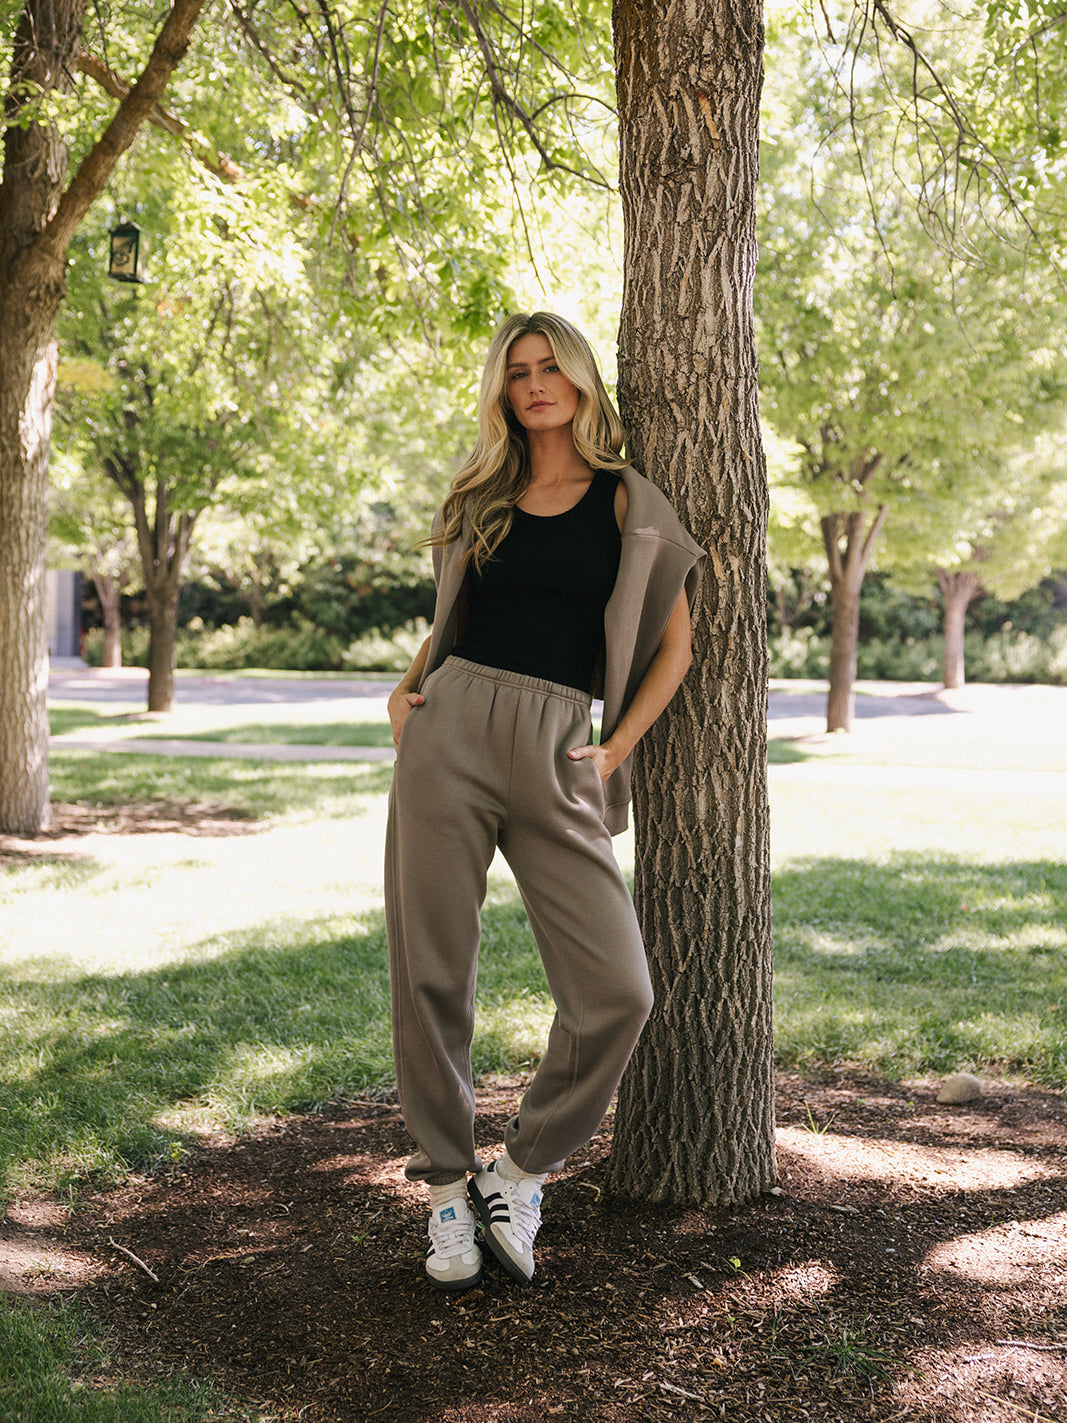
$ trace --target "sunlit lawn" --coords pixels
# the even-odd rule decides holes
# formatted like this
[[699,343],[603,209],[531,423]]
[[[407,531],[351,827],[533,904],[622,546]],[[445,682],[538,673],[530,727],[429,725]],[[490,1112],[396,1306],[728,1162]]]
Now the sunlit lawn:
[[[389,765],[254,762],[105,754],[83,747],[53,752],[53,784],[56,800],[108,806],[189,805],[243,817],[241,834],[103,835],[91,845],[4,863],[0,872],[0,1091],[0,1155],[10,1188],[33,1181],[72,1189],[87,1172],[117,1173],[180,1153],[187,1135],[389,1082],[388,980],[381,903],[381,855]],[[1059,775],[945,772],[843,763],[783,744],[771,769],[779,1063],[802,1069],[849,1062],[884,1074],[917,1076],[966,1066],[1067,1086],[1067,805]],[[479,1071],[512,1071],[531,1063],[552,1014],[532,940],[506,868],[496,868],[486,914],[475,1059]],[[290,709],[281,731],[301,737],[315,730]],[[625,868],[632,866],[632,837],[616,842]],[[995,764],[996,746],[979,747],[982,767]],[[228,729],[245,740],[252,722]]]
[[[358,707],[196,708],[161,725],[132,706],[53,706],[53,732],[70,738],[52,751],[53,796],[98,811],[101,835],[0,862],[0,1191],[42,1186],[76,1198],[82,1182],[177,1162],[195,1135],[389,1084],[391,1073],[381,867],[389,764],[256,761],[182,758],[94,752],[88,740],[155,736],[328,745],[388,745],[383,703]],[[933,734],[920,718],[912,733],[857,752],[855,745],[781,740],[770,747],[778,1060],[803,1072],[843,1063],[890,1076],[923,1077],[962,1067],[1067,1087],[1067,774],[1045,770],[1047,748]],[[71,1377],[107,1367],[105,1342],[67,1310],[29,1312],[0,1300],[0,1409],[36,1421],[247,1417],[198,1383],[112,1392],[82,1389]],[[552,1016],[536,952],[507,868],[494,868],[484,925],[475,1061],[478,1072],[515,1071],[533,1062]],[[204,813],[199,833],[119,833],[123,807]],[[615,842],[625,870],[633,868],[631,834]]]

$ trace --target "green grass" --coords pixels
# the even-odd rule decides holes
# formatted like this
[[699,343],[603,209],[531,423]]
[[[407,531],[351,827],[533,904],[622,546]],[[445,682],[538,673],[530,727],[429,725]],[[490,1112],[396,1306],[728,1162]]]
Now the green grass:
[[53,751],[51,758],[52,799],[106,807],[162,800],[229,808],[238,814],[257,818],[314,814],[318,817],[349,814],[359,807],[352,798],[387,791],[391,775],[391,764],[243,762],[219,758],[186,760],[149,755],[97,753],[88,748]]
[[49,708],[50,732],[52,736],[61,736],[90,728],[96,729],[128,726],[131,721],[137,719],[138,713],[131,709],[102,712],[96,706],[76,703],[65,703],[60,705],[52,704]]
[[[235,1129],[260,1114],[303,1107],[332,1096],[371,1088],[391,1077],[387,956],[382,918],[381,859],[389,765],[288,765],[107,755],[74,750],[54,753],[55,798],[99,806],[103,820],[154,801],[244,815],[251,833],[225,836],[108,837],[97,859],[42,855],[0,866],[0,909],[6,930],[0,957],[0,1168],[9,1190],[35,1183],[73,1193],[86,1176],[114,1177],[170,1159],[191,1133],[221,1125]],[[487,916],[476,1060],[479,1071],[505,1071],[534,1059],[552,1014],[533,940],[509,878],[494,872]]]
[[[383,708],[382,721],[370,721],[325,723],[305,722],[277,723],[247,723],[198,733],[181,733],[181,739],[206,742],[260,744],[290,744],[335,747],[391,747],[393,743],[390,725]],[[137,740],[152,740],[171,739],[175,733],[155,732],[137,736]]]
[[[86,1176],[116,1177],[180,1155],[192,1134],[377,1086],[389,1079],[388,978],[381,904],[381,856],[389,765],[186,760],[63,748],[53,754],[55,799],[99,807],[104,825],[155,804],[237,817],[246,834],[105,835],[90,858],[74,849],[0,864],[0,1096],[0,1168],[8,1191],[32,1185],[75,1193]],[[895,1077],[989,1068],[1053,1086],[1067,1086],[1067,812],[1057,776],[974,788],[964,779],[787,757],[772,773],[778,1055],[782,1065],[801,1070],[841,1062]],[[478,1072],[511,1072],[535,1061],[552,1013],[532,937],[507,870],[495,868],[486,908],[474,1060]]]
[[900,853],[883,863],[823,857],[797,861],[778,872],[775,882],[776,1001],[777,1053],[782,1064],[803,1069],[816,1064],[855,1063],[890,1077],[994,1068],[1054,1086],[1067,1086],[1067,867],[1050,859],[988,866],[953,857]]
[[[91,857],[77,845],[0,863],[0,1195],[34,1186],[76,1197],[83,1182],[172,1164],[197,1135],[377,1086],[391,1078],[381,862],[389,765],[168,759],[70,746],[52,753],[54,798],[98,807],[104,824],[157,805],[233,816],[247,834],[109,835],[95,841]],[[845,1063],[890,1076],[919,1077],[956,1069],[995,1070],[1061,1088],[1067,1086],[1067,807],[1059,775],[984,782],[920,769],[929,746],[890,748],[896,765],[865,765],[805,744],[777,742],[770,747],[779,1064],[800,1070]],[[29,1310],[0,1298],[0,1415],[38,1423],[240,1418],[203,1385],[122,1385],[90,1323],[62,1308]],[[553,1014],[536,950],[510,875],[495,866],[485,911],[474,1063],[478,1073],[517,1071],[535,1061]],[[811,1342],[814,1363],[872,1375],[889,1363],[860,1336],[828,1334]],[[208,728],[209,736],[331,741],[354,727],[295,721]],[[52,712],[63,732],[129,725],[131,714],[70,706]],[[1012,748],[972,744],[966,751],[978,767],[1012,763]],[[624,869],[632,862],[632,837],[617,842]]]
[[0,1417],[21,1423],[209,1423],[213,1420],[266,1420],[262,1408],[251,1413],[228,1405],[208,1384],[194,1381],[150,1382],[140,1386],[126,1382],[118,1383],[106,1344],[87,1316],[67,1306],[31,1308],[0,1293]]

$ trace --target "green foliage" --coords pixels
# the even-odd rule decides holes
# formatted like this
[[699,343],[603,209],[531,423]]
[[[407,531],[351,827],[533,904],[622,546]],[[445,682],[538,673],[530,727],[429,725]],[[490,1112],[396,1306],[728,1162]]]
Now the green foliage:
[[433,615],[435,594],[432,579],[424,579],[415,583],[370,566],[359,558],[337,557],[301,570],[301,578],[286,603],[271,609],[266,616],[272,621],[282,621],[291,608],[329,634],[349,639],[375,629],[387,633],[417,617],[427,618]]
[[[877,36],[837,26],[837,40],[816,45],[798,22],[779,25],[769,53],[767,111],[762,159],[761,276],[757,304],[764,417],[777,439],[778,457],[772,460],[772,567],[806,568],[820,558],[819,516],[889,508],[889,517],[874,557],[913,592],[933,588],[935,567],[956,568],[980,557],[990,586],[1013,596],[1049,573],[1055,516],[1038,528],[1033,515],[1063,472],[1054,433],[1044,455],[1038,437],[1061,426],[1067,389],[1067,366],[1060,338],[1065,298],[1046,265],[1029,261],[1004,235],[1023,241],[1022,227],[1005,211],[998,226],[968,207],[975,194],[948,190],[924,168],[902,95],[911,94],[911,59]],[[974,66],[982,64],[984,11],[951,17],[922,30],[922,50],[947,82],[967,94]],[[853,62],[857,45],[880,45],[878,65]],[[941,111],[921,140],[924,145],[951,116]],[[935,101],[924,91],[915,111]]]
[[[968,680],[977,683],[1026,683],[1067,686],[1067,626],[1060,626],[1044,639],[1015,629],[987,635],[972,633],[965,635],[965,656]],[[943,640],[939,635],[920,638],[889,639],[881,637],[865,637],[857,651],[857,677],[863,680],[940,682],[943,662]],[[781,678],[825,678],[829,671],[830,639],[816,635],[809,627],[773,635],[769,642],[770,676]]]
[[239,670],[253,667],[332,671],[342,670],[346,645],[344,641],[318,627],[305,618],[298,618],[288,626],[256,627],[249,618],[242,618],[235,625],[211,631],[200,630],[194,623],[181,631],[177,651],[177,666]]
[[386,671],[400,673],[408,668],[430,632],[426,619],[417,619],[404,627],[395,629],[387,635],[374,629],[354,640],[344,654],[344,666],[347,671]]
[[[122,627],[120,638],[123,665],[130,667],[144,667],[148,666],[149,643],[150,635],[147,626]],[[92,628],[85,634],[82,646],[82,656],[88,666],[103,666],[105,637],[103,628]]]
[[[324,586],[313,610],[291,605],[343,643],[426,613],[425,601],[399,591],[415,583],[409,545],[424,534],[461,451],[469,443],[479,347],[529,282],[524,251],[565,251],[568,281],[575,280],[571,231],[561,240],[554,208],[565,193],[581,216],[604,153],[613,153],[609,7],[564,1],[545,16],[511,4],[466,15],[414,0],[389,9],[339,0],[308,14],[271,6],[240,16],[228,11],[199,26],[166,101],[186,126],[178,139],[146,129],[76,238],[62,330],[61,430],[70,498],[108,476],[142,514],[141,557],[155,570],[161,545],[182,564],[174,516],[197,521],[196,568],[245,595],[255,622],[267,596],[283,597],[294,568],[319,558],[366,564],[377,587],[360,612]],[[136,75],[153,39],[153,20],[120,3],[87,36],[119,74]],[[152,240],[148,286],[121,289],[104,279],[108,228],[120,217],[135,219]],[[80,75],[69,126],[76,155],[86,152],[113,102]],[[107,551],[100,520],[65,525],[66,544],[99,558]],[[299,665],[338,665],[337,649],[322,647]],[[590,263],[603,261],[595,240]]]

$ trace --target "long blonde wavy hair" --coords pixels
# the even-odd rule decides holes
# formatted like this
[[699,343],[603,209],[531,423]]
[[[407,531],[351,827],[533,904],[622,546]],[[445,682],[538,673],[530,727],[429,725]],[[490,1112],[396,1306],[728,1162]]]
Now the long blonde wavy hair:
[[515,417],[506,394],[507,353],[518,338],[537,333],[547,338],[559,369],[580,393],[571,434],[578,454],[594,469],[621,469],[627,461],[620,455],[627,436],[598,372],[595,356],[585,337],[567,320],[551,313],[537,312],[511,316],[495,333],[489,349],[481,383],[478,411],[478,435],[475,447],[454,478],[442,510],[443,524],[427,543],[444,546],[460,536],[465,515],[469,520],[473,539],[466,556],[479,571],[510,530],[515,506],[530,480],[530,459],[526,432]]

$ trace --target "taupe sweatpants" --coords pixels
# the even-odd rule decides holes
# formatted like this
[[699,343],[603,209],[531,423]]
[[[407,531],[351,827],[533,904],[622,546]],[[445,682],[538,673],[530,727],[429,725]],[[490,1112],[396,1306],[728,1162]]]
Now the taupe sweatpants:
[[390,800],[386,847],[386,914],[390,951],[395,1065],[404,1120],[419,1149],[408,1162],[407,1177],[441,1185],[480,1168],[473,1137],[475,1101],[470,1062],[481,911],[489,866],[498,844],[515,875],[540,952],[556,1010],[544,1055],[505,1135],[506,1148],[517,1165],[532,1174],[555,1170],[597,1130],[652,1006],[651,986],[636,915],[602,819],[605,798],[592,760],[571,761],[566,751],[590,742],[589,696],[572,688],[451,657],[426,680],[424,704],[411,710],[402,732]]

